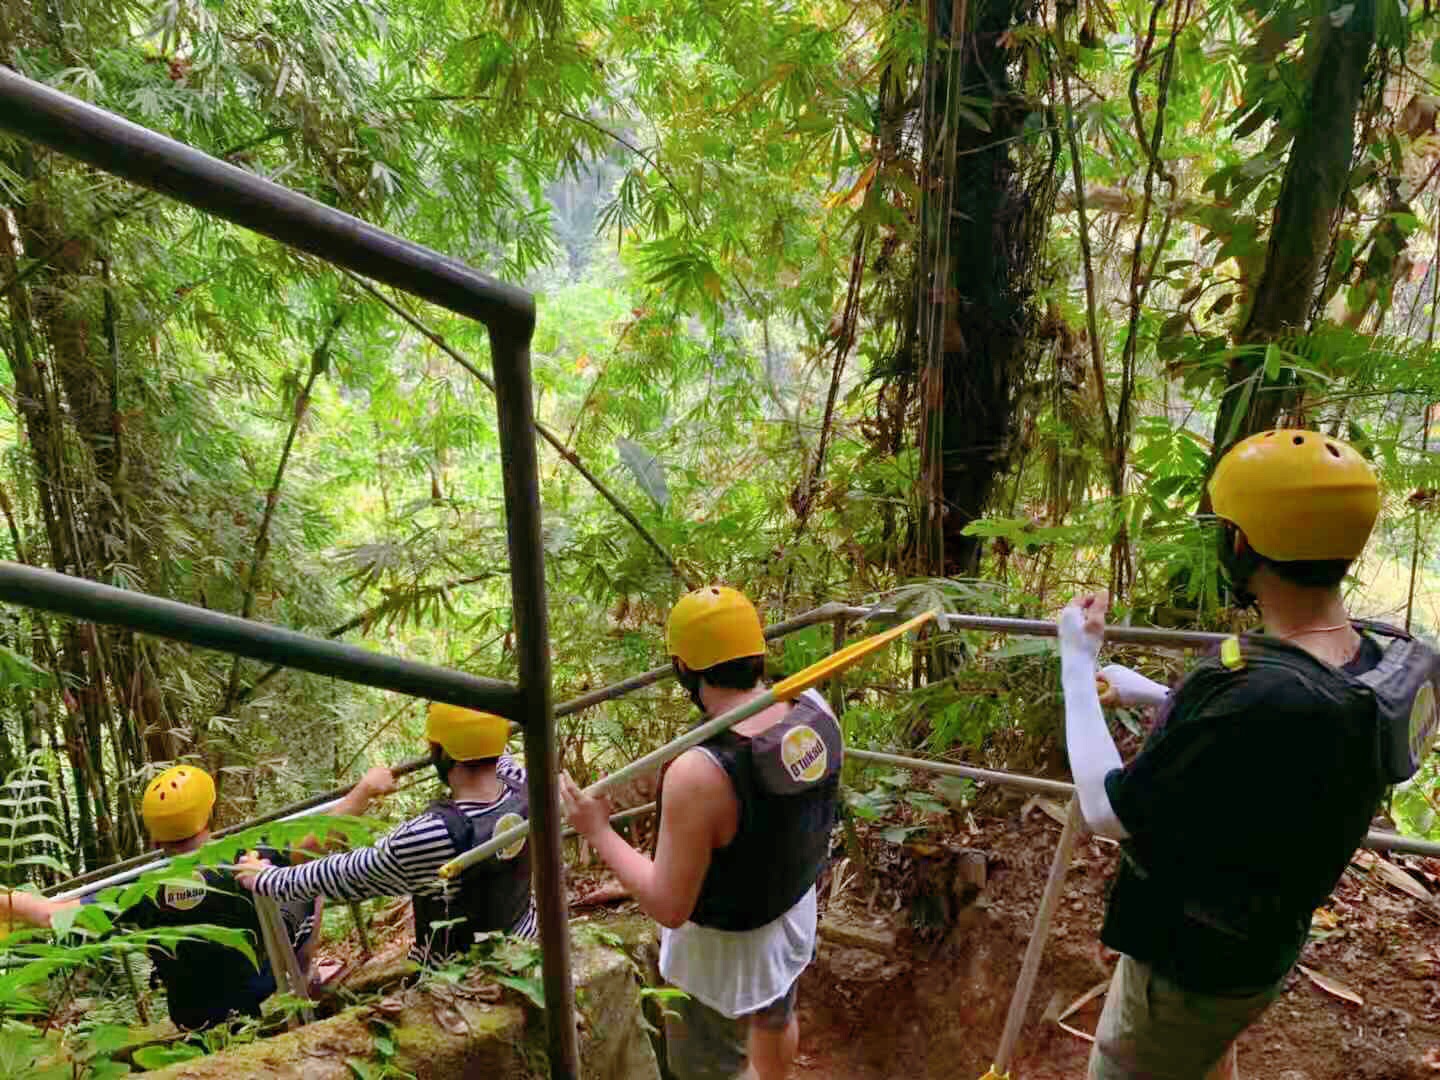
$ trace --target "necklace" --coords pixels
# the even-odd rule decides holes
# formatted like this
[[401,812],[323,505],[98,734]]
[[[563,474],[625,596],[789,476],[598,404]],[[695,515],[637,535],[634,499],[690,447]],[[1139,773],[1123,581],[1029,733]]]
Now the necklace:
[[1312,634],[1332,632],[1345,629],[1350,629],[1352,625],[1348,622],[1322,627],[1317,627],[1305,629],[1281,636],[1286,639]]
[[[1351,623],[1347,622],[1342,624],[1304,629],[1287,635],[1279,635],[1284,640],[1292,640],[1297,637],[1348,629],[1352,629]],[[1363,640],[1357,633],[1355,643],[1344,658],[1333,663],[1337,666],[1342,666],[1351,662],[1359,653]]]

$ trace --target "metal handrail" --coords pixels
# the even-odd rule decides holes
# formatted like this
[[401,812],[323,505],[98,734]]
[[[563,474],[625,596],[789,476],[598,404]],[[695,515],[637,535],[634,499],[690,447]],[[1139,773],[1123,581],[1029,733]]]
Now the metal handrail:
[[514,684],[373,652],[359,647],[304,634],[280,627],[0,559],[0,600],[60,613],[94,623],[123,626],[129,629],[357,683],[510,716],[516,712],[518,689]]
[[459,262],[208,154],[0,66],[0,128],[276,240],[483,322],[492,331],[529,341],[535,322],[534,300],[530,293],[487,276]]
[[[509,693],[469,676],[435,670],[442,693],[433,685],[406,684],[403,672],[391,670],[382,681],[352,679],[456,704],[484,707],[522,721],[530,772],[529,801],[535,824],[535,874],[551,1077],[557,1080],[576,1080],[580,1068],[561,853],[542,531],[529,347],[535,324],[534,300],[528,293],[482,274],[456,260],[408,241],[284,187],[6,69],[0,67],[0,128],[68,155],[365,276],[386,283],[483,322],[489,330],[505,502],[519,686]],[[376,667],[361,664],[357,670],[376,674]],[[246,648],[230,648],[236,655],[252,655]]]

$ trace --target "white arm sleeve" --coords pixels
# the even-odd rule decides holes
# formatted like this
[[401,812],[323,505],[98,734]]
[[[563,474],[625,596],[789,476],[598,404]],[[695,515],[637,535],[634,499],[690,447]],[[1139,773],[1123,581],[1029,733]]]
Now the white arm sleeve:
[[1122,761],[1105,722],[1096,687],[1094,659],[1082,650],[1069,649],[1062,642],[1061,653],[1062,686],[1066,718],[1066,743],[1069,760],[1085,822],[1092,832],[1119,840],[1129,835],[1115,813],[1105,788],[1105,777],[1112,771],[1122,767]]
[[1116,692],[1122,704],[1129,706],[1157,706],[1163,703],[1169,693],[1169,688],[1122,665],[1112,664],[1101,669],[1099,674],[1104,678]]

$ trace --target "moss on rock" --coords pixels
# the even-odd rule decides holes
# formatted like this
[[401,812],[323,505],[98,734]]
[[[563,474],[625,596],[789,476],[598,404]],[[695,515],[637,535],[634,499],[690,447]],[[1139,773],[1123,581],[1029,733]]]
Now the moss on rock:
[[[508,1000],[490,1004],[499,987],[482,981],[473,986],[406,989],[371,1004],[358,1006],[291,1032],[150,1073],[157,1080],[219,1080],[242,1076],[270,1080],[353,1080],[350,1061],[377,1068],[387,1063],[422,1080],[465,1078],[540,1078],[546,1076],[543,1018],[537,1010]],[[644,947],[645,930],[618,921],[605,923],[599,933],[575,929],[574,967],[584,1074],[597,1080],[660,1080],[656,1058],[641,1017],[640,976],[629,950]]]

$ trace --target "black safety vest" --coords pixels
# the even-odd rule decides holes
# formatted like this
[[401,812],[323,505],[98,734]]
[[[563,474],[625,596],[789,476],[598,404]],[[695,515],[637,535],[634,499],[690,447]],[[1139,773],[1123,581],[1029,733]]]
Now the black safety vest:
[[[527,839],[522,840],[461,872],[458,884],[448,883],[444,894],[413,896],[417,945],[428,946],[432,961],[465,954],[479,934],[495,931],[509,931],[524,917],[530,905],[531,859]],[[490,840],[492,836],[528,818],[528,800],[523,786],[500,776],[508,792],[500,801],[479,815],[470,816],[453,801],[438,801],[428,808],[442,819],[456,856]]]
[[729,730],[701,744],[723,767],[733,787],[739,807],[738,832],[726,847],[715,849],[690,921],[700,925],[733,932],[763,927],[793,907],[816,882],[828,858],[831,833],[837,818],[843,742],[838,722],[828,708],[807,694],[793,704],[786,719],[752,738]]
[[[1121,844],[1124,864],[1112,890],[1101,938],[1106,945],[1146,962],[1190,991],[1209,993],[1254,990],[1273,984],[1294,962],[1304,942],[1312,911],[1330,894],[1366,830],[1387,786],[1410,777],[1435,736],[1437,721],[1434,704],[1440,657],[1419,641],[1391,626],[1354,620],[1355,629],[1367,636],[1371,661],[1363,670],[1330,666],[1289,641],[1258,634],[1227,638],[1203,674],[1216,686],[1215,663],[1238,679],[1282,673],[1315,704],[1315,727],[1295,753],[1316,776],[1327,814],[1322,825],[1307,821],[1310,832],[1280,853],[1265,854],[1250,835],[1225,850],[1225,859],[1196,876],[1195,863],[1158,848],[1156,836],[1131,837]],[[1237,753],[1244,753],[1244,728],[1236,728]],[[1293,716],[1295,709],[1277,702],[1280,713]],[[1213,847],[1202,861],[1216,859]]]
[[[258,917],[249,892],[240,887],[231,872],[208,868],[196,869],[194,886],[169,882],[119,916],[119,924],[145,930],[166,929],[205,924],[243,931],[249,936],[259,964],[258,969],[242,952],[223,944],[196,939],[180,941],[173,948],[157,946],[148,950],[158,980],[165,988],[171,1018],[178,1027],[194,1030],[216,1025],[232,1014],[259,1016],[262,1002],[275,992],[276,985],[261,938]],[[299,925],[297,913],[281,908],[292,936]],[[288,860],[272,850],[262,849],[261,854],[281,866]]]

